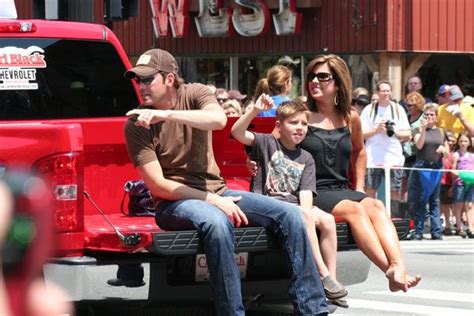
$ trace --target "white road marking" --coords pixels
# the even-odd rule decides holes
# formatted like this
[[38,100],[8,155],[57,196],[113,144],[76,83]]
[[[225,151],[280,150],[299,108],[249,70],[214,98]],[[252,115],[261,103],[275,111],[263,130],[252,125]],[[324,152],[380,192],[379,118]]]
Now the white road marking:
[[401,242],[401,248],[405,250],[416,249],[438,249],[443,250],[456,249],[456,250],[460,249],[464,249],[469,251],[474,249],[474,240],[456,241],[457,242],[447,241],[448,242],[442,241],[435,241],[425,240],[423,241]]
[[[441,315],[472,316],[474,311],[473,309],[452,308],[446,307],[429,306],[425,305],[412,304],[394,303],[383,301],[366,300],[358,299],[346,299],[349,305],[349,309],[353,308],[357,308],[369,310],[387,311],[390,312],[406,313],[424,315]],[[336,313],[331,315],[344,315],[344,311],[338,310],[342,313]]]
[[379,291],[368,291],[363,293],[369,294],[382,295],[402,297],[419,298],[426,299],[432,299],[438,301],[465,302],[473,304],[474,309],[474,293],[465,293],[453,292],[439,291],[429,290],[411,289],[406,293],[401,292]]

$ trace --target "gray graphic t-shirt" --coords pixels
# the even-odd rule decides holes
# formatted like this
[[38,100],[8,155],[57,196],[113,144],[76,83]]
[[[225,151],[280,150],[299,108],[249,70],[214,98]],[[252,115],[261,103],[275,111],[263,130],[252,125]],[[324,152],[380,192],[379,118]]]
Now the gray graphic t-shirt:
[[316,194],[316,172],[314,159],[308,152],[298,147],[296,150],[287,150],[272,134],[265,134],[255,133],[255,141],[250,156],[251,159],[256,161],[258,165],[257,175],[253,178],[252,182],[251,191],[270,196],[292,203],[298,204],[298,195],[300,190],[309,190]]

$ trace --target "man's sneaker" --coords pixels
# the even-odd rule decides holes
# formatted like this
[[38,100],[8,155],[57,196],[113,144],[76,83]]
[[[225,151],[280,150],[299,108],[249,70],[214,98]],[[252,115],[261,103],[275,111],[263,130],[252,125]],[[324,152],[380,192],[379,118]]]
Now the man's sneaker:
[[459,229],[458,231],[457,229],[455,235],[458,236],[463,237],[461,238],[466,238],[467,236],[466,232],[462,231],[464,230]]
[[145,285],[145,282],[141,279],[131,280],[127,280],[116,278],[112,279],[109,279],[106,283],[112,286],[116,286],[135,287],[140,287]]
[[421,235],[415,235],[414,239],[417,240],[423,240],[423,236]]
[[434,240],[443,240],[443,239],[442,235],[433,235],[431,239]]

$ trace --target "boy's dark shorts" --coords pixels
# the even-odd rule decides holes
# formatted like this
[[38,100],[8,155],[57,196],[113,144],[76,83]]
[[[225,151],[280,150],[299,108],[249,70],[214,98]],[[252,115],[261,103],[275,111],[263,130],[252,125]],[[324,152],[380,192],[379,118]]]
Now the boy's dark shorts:
[[450,185],[441,185],[440,190],[440,203],[443,204],[453,204],[454,202],[454,201],[452,194],[452,190],[450,193],[449,191],[453,187]]
[[[380,168],[367,168],[366,181],[366,188],[377,190],[381,183],[384,176],[384,169]],[[396,191],[400,190],[401,186],[401,179],[403,175],[403,170],[397,169],[390,169],[390,183],[392,191]]]

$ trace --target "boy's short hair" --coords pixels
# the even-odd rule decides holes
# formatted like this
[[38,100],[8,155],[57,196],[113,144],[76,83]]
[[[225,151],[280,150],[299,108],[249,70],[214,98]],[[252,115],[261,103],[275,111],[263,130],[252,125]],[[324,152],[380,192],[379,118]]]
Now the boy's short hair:
[[276,119],[282,122],[292,116],[296,114],[304,113],[306,116],[308,120],[309,118],[309,111],[305,104],[302,103],[296,100],[292,100],[290,101],[286,101],[282,103],[281,104],[277,109],[276,112]]

